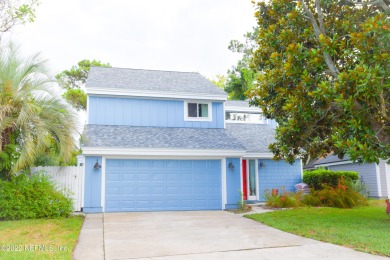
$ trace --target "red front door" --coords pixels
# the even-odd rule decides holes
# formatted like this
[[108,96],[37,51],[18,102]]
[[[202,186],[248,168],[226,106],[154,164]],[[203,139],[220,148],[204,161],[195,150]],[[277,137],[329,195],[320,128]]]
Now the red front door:
[[242,160],[242,182],[243,188],[242,186],[243,194],[243,200],[247,200],[247,162],[246,160]]

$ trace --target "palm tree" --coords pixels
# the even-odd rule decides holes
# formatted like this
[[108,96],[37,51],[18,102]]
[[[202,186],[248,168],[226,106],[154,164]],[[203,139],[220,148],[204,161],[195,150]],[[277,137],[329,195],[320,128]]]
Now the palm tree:
[[0,170],[8,176],[33,165],[34,161],[38,155],[49,147],[53,143],[49,140],[55,139],[59,147],[59,154],[65,161],[71,158],[72,151],[76,149],[75,138],[77,133],[76,126],[76,114],[58,93],[53,81],[50,77],[46,67],[47,61],[41,59],[40,55],[37,54],[26,59],[21,58],[19,48],[10,44],[5,48],[0,51]]

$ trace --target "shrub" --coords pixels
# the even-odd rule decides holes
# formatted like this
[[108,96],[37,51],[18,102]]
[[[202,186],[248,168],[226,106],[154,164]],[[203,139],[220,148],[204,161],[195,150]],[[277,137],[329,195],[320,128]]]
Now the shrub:
[[335,188],[328,185],[325,185],[322,190],[318,190],[312,189],[310,193],[304,197],[302,202],[306,205],[313,206],[322,206],[342,208],[352,208],[358,206],[368,205],[366,198],[348,186],[342,177],[338,184]]
[[307,184],[312,188],[316,190],[321,190],[324,186],[330,186],[334,188],[338,185],[339,181],[343,178],[348,181],[356,181],[360,178],[357,172],[345,171],[335,171],[327,170],[320,168],[322,169],[318,169],[311,171],[304,171],[303,178],[303,182]]
[[25,174],[11,177],[10,181],[0,180],[0,219],[8,220],[25,219],[50,218],[67,217],[73,210],[73,205],[72,200],[66,192],[59,191],[49,177],[41,173],[36,173],[30,177]]
[[252,207],[246,203],[246,202],[242,200],[243,196],[243,194],[240,190],[239,192],[240,196],[240,200],[238,202],[238,207],[237,212],[239,213],[244,212],[248,212],[252,210]]
[[266,191],[265,194],[266,201],[265,205],[270,207],[277,208],[287,208],[298,207],[302,205],[301,201],[302,199],[302,193],[300,192],[296,193],[284,191],[280,194],[274,194],[270,191]]
[[364,182],[359,181],[361,180],[358,180],[354,181],[350,181],[348,184],[349,187],[353,190],[359,193],[365,197],[368,198],[369,196],[369,191],[367,187]]

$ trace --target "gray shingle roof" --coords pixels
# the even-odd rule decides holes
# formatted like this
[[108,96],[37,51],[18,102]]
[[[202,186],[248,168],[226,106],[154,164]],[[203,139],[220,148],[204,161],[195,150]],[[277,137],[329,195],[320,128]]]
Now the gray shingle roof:
[[275,141],[274,137],[275,131],[270,125],[264,124],[228,123],[227,122],[226,128],[230,136],[238,140],[241,144],[245,146],[247,152],[262,153],[266,153],[270,152],[268,148],[269,144],[273,143]]
[[239,142],[230,136],[225,129],[182,128],[143,127],[123,126],[87,125],[86,125],[84,132],[84,142],[83,147],[99,147],[122,148],[146,148],[191,149],[214,149],[245,150],[245,147]]
[[227,100],[225,104],[226,107],[246,107],[246,108],[250,107],[249,105],[249,101],[247,100],[241,101],[243,100]]
[[314,162],[314,165],[319,165],[331,163],[346,161],[349,161],[350,159],[348,155],[345,155],[343,159],[339,159],[338,156],[331,154],[333,155],[328,155],[327,157],[320,159]]
[[137,69],[115,68],[95,67],[91,67],[88,76],[86,84],[87,90],[89,87],[98,88],[113,88],[131,90],[143,90],[158,91],[171,92],[192,93],[209,94],[227,96],[227,93],[213,84],[207,79],[198,73],[194,72],[180,72],[170,71],[148,70]]

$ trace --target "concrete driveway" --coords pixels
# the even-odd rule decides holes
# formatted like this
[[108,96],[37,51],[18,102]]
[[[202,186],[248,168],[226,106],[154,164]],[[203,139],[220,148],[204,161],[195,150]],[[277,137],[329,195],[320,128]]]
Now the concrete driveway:
[[388,259],[355,251],[350,249],[297,236],[274,229],[254,221],[232,213],[221,211],[192,211],[190,212],[164,212],[89,214],[86,218],[74,254],[74,259],[209,259],[342,259],[366,260],[373,259]]

